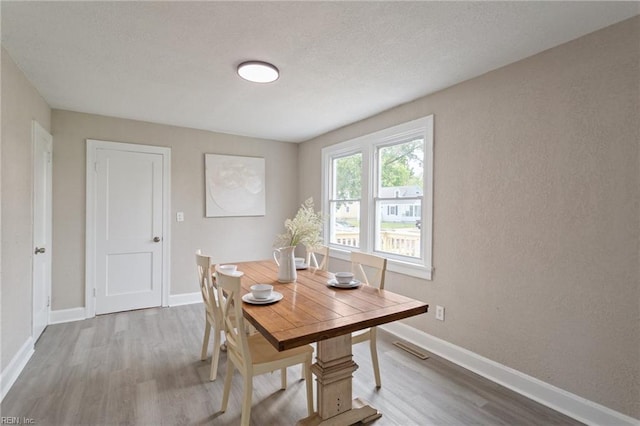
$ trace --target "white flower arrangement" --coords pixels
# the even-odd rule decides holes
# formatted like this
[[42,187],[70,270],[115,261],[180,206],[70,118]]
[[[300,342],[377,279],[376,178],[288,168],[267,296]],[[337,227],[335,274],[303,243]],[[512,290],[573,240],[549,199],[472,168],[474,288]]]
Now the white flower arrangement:
[[308,198],[301,206],[293,219],[287,219],[284,224],[286,232],[277,236],[273,247],[279,247],[296,246],[300,244],[304,245],[308,249],[314,249],[322,244],[322,238],[321,236],[323,221],[321,212],[314,212],[313,198]]

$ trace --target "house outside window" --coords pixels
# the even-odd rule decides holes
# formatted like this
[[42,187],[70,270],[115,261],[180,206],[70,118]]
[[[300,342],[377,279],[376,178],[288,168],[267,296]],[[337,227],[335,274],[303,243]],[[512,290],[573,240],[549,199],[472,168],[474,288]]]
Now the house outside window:
[[433,140],[433,116],[428,116],[420,119],[324,148],[322,152],[323,162],[323,211],[328,219],[325,230],[325,239],[332,249],[332,255],[347,260],[351,250],[373,253],[388,258],[388,270],[430,279],[432,269]]

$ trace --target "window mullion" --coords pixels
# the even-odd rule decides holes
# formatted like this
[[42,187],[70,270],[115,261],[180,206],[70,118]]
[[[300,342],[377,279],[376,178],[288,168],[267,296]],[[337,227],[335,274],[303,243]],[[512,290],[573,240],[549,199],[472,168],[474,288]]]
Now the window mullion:
[[377,141],[372,141],[370,148],[370,154],[371,168],[369,172],[371,188],[370,207],[369,206],[371,224],[368,229],[370,237],[370,244],[368,248],[371,253],[375,252],[376,244],[376,239],[379,234],[377,215],[381,213],[377,210],[377,201],[380,176],[380,166],[378,156],[378,145]]
[[372,161],[370,150],[370,146],[363,147],[362,180],[362,197],[361,201],[360,244],[360,250],[367,252],[371,251],[371,243],[372,239],[371,226],[373,222],[371,215],[372,211],[372,193],[373,188],[370,173]]

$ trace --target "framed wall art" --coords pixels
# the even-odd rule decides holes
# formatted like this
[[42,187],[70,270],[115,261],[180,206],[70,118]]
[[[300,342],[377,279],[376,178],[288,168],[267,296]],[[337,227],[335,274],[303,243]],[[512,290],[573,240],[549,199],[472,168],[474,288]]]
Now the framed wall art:
[[205,169],[206,217],[253,216],[265,216],[265,158],[212,154],[205,154]]

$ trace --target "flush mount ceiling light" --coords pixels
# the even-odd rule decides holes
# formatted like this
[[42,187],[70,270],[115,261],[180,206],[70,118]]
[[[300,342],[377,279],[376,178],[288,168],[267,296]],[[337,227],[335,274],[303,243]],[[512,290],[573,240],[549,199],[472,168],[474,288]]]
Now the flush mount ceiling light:
[[260,83],[268,83],[277,80],[279,76],[279,70],[273,65],[265,62],[257,61],[248,61],[240,64],[237,69],[239,76],[248,81]]

